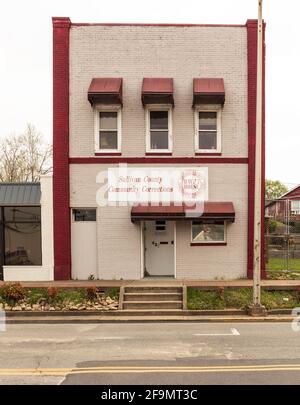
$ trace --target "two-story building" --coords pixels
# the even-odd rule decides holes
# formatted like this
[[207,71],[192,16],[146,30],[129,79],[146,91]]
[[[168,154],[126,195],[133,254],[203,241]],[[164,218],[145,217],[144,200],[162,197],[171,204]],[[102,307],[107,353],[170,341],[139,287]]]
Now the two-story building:
[[[53,21],[54,129],[53,137],[54,155],[53,198],[54,232],[54,279],[141,279],[145,277],[173,277],[179,279],[230,279],[251,277],[253,268],[254,166],[255,155],[257,20],[249,20],[242,25],[140,24],[100,24],[72,23],[69,18],[55,17]],[[196,208],[191,216],[184,204],[131,204],[101,205],[98,200],[99,178],[104,178],[110,170],[121,166],[127,166],[126,183],[149,183],[149,189],[162,193],[167,190],[161,186],[167,173],[177,172],[179,179],[192,169],[195,178],[202,170],[206,175],[206,197],[198,213]],[[138,179],[132,173],[145,169],[144,174]],[[156,174],[156,178],[149,176],[152,169]],[[264,180],[261,193],[264,201]]]

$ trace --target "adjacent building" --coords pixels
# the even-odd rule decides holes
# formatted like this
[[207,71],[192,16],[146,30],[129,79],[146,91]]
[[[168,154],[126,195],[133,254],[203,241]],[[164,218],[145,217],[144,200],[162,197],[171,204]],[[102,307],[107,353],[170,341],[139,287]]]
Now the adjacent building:
[[53,235],[52,176],[42,176],[39,183],[0,183],[0,280],[11,281],[48,281],[54,279]]
[[266,217],[281,221],[291,220],[298,221],[300,220],[300,184],[284,194],[278,198],[273,200],[267,201],[265,210],[266,214]]

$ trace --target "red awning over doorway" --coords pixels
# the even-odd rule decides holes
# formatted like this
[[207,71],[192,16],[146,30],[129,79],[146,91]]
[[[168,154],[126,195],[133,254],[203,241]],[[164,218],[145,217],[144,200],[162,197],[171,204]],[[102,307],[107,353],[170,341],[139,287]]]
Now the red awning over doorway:
[[133,207],[132,206],[131,217],[132,222],[143,220],[205,220],[209,219],[216,220],[226,220],[234,222],[235,218],[235,212],[233,202],[204,202],[204,205],[201,204],[191,207],[184,205],[177,205],[171,204],[167,206],[165,205],[146,205],[140,204]]

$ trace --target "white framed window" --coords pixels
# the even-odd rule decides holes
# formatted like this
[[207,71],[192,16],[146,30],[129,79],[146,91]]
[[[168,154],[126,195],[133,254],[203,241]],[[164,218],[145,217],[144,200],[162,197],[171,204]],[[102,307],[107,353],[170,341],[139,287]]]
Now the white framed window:
[[95,152],[106,153],[121,152],[121,106],[111,105],[113,106],[105,105],[96,105],[94,108],[94,117],[95,139]]
[[291,200],[291,214],[294,215],[300,215],[300,200]]
[[172,152],[172,105],[148,105],[146,108],[146,152],[156,152],[160,153],[167,152]]
[[201,153],[221,153],[221,108],[209,109],[204,108],[202,106],[195,109],[195,151]]
[[203,244],[210,243],[208,244],[217,243],[226,243],[227,239],[226,234],[226,221],[205,221],[197,222],[193,221],[191,229],[191,243]]

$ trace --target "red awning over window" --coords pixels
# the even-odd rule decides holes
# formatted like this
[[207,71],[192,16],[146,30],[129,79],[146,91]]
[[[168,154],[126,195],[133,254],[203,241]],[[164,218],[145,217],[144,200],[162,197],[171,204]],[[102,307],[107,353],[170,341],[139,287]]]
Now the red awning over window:
[[174,105],[173,90],[173,78],[144,78],[142,85],[142,102],[145,106],[145,104],[156,104],[154,103],[163,104],[170,104]]
[[88,92],[88,99],[91,104],[97,103],[110,104],[122,104],[122,78],[93,78],[89,87]]
[[132,223],[138,220],[157,220],[161,219],[166,220],[205,220],[209,219],[218,220],[226,220],[234,222],[235,218],[235,212],[233,202],[204,202],[204,207],[201,205],[195,205],[194,207],[190,207],[183,205],[177,206],[173,204],[167,206],[159,205],[142,205],[142,204],[132,207],[131,216]]
[[193,106],[197,104],[224,104],[225,100],[225,95],[224,80],[221,78],[194,78],[193,85]]

